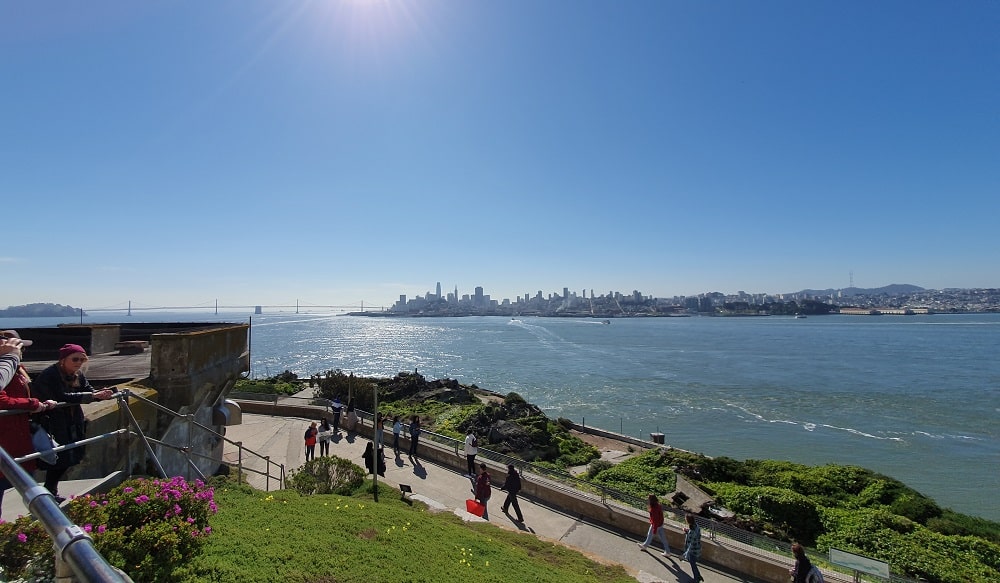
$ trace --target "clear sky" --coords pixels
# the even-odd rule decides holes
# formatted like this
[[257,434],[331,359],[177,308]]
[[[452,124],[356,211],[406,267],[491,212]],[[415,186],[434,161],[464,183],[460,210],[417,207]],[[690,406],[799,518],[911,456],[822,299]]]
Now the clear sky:
[[122,305],[276,304],[389,305],[401,294],[482,287],[495,298],[562,290],[631,291],[662,297],[716,291],[781,292],[844,287],[910,283],[928,288],[1000,286],[1000,1],[884,1],[456,0],[281,0],[32,2],[0,0],[0,184],[6,219],[0,307],[40,301],[95,308]]

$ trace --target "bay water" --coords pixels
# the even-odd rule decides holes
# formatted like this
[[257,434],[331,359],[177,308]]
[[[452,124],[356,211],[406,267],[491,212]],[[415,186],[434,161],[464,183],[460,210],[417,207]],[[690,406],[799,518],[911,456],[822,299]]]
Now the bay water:
[[[703,317],[614,319],[608,324],[592,319],[519,317],[375,318],[318,313],[236,314],[147,313],[126,318],[106,314],[84,318],[84,323],[119,321],[251,321],[251,376],[262,377],[290,370],[303,377],[333,369],[365,376],[392,376],[401,371],[417,371],[429,379],[448,377],[500,393],[517,392],[551,416],[648,439],[653,432],[664,433],[667,444],[713,456],[859,465],[889,475],[959,512],[1000,521],[1000,359],[1000,314],[905,316],[746,317],[742,318]],[[3,327],[55,325],[55,319],[6,320]]]

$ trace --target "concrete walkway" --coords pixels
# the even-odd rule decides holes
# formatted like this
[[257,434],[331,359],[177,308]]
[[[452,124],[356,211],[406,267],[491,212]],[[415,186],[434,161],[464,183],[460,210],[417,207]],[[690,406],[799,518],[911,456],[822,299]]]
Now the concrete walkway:
[[[503,480],[503,474],[490,471],[496,488],[488,506],[490,522],[498,527],[526,531],[547,540],[560,542],[602,562],[622,564],[642,582],[692,583],[690,566],[680,558],[677,548],[670,558],[661,557],[658,539],[654,539],[655,547],[646,552],[638,550],[637,540],[523,498],[518,498],[525,522],[520,525],[500,510],[506,494],[497,489]],[[401,483],[412,487],[414,499],[424,502],[433,509],[453,512],[467,520],[482,520],[465,512],[465,500],[472,497],[470,478],[455,471],[428,463],[415,463],[404,453],[399,457],[393,457],[391,447],[392,431],[385,431],[388,442],[385,477],[378,480],[397,488]],[[227,438],[242,443],[247,448],[270,458],[272,462],[284,464],[287,471],[300,467],[305,461],[303,435],[312,419],[277,417],[244,413],[241,425],[227,427]],[[331,444],[330,454],[349,460],[364,468],[362,454],[368,440],[360,436],[349,437],[343,431],[338,440]],[[732,582],[760,583],[758,580],[719,570],[709,565],[699,564],[700,573],[708,583]],[[238,448],[226,443],[225,460],[234,463],[239,457]],[[265,463],[243,454],[244,467],[261,469]],[[251,474],[249,483],[262,490],[266,489],[263,477]],[[272,479],[270,489],[279,489]],[[678,527],[668,521],[668,529]]]

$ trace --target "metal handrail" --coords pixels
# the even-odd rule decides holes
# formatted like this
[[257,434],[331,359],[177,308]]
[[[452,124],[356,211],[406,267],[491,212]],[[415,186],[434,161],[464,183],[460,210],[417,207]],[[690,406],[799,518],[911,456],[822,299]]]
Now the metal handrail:
[[4,450],[0,447],[0,470],[16,490],[21,494],[26,507],[39,521],[53,542],[57,559],[68,564],[77,578],[84,583],[132,583],[131,579],[124,573],[111,565],[96,549],[90,536],[82,529],[67,518],[60,508],[54,496],[44,487],[36,483],[32,477]]
[[[26,508],[42,525],[53,542],[56,552],[56,568],[58,574],[62,562],[70,567],[76,577],[83,583],[134,583],[127,575],[111,565],[96,549],[90,536],[66,517],[55,498],[45,487],[39,485],[19,464],[40,458],[42,453],[36,452],[14,459],[0,446],[0,471],[23,498]],[[97,436],[59,445],[51,450],[57,453],[105,440],[120,435],[139,436],[162,477],[167,477],[150,443],[173,449],[184,454],[188,464],[204,479],[204,475],[192,460],[191,456],[214,460],[216,458],[193,451],[191,447],[174,445],[145,435],[129,406],[129,398],[134,398],[164,413],[186,419],[189,424],[200,428],[237,447],[239,452],[238,472],[250,471],[267,477],[265,488],[269,491],[272,463],[279,469],[279,484],[284,484],[285,469],[283,464],[278,464],[232,440],[193,419],[191,415],[185,416],[133,392],[126,388],[114,394],[120,410],[125,411],[127,422],[134,430],[123,428]],[[265,472],[243,466],[243,451],[266,461]],[[0,415],[22,415],[32,413],[25,410],[0,410]],[[59,403],[58,407],[71,406],[73,403]]]
[[[172,415],[176,418],[185,418],[188,423],[238,448],[239,455],[237,466],[239,474],[248,471],[266,477],[265,484],[265,491],[269,491],[271,478],[278,480],[280,488],[284,483],[286,475],[284,465],[270,460],[270,456],[264,456],[243,446],[242,442],[237,442],[230,439],[207,426],[195,421],[191,417],[180,414],[156,402],[135,393],[126,388],[119,392],[123,402],[127,405],[128,397],[134,398],[164,413]],[[151,456],[156,459],[155,455],[147,443],[152,442],[172,448],[184,454],[187,458],[188,463],[191,464],[190,455],[199,455],[188,446],[176,446],[142,435]],[[265,462],[265,467],[263,471],[245,467],[243,461],[244,451]],[[279,476],[272,476],[271,471],[272,464],[278,471]],[[216,459],[210,456],[201,456],[207,459]],[[196,471],[204,478],[200,471],[195,467]]]

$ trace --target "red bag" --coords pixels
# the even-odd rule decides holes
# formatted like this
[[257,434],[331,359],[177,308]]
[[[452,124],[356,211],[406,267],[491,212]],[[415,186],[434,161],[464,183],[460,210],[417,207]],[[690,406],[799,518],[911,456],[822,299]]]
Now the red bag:
[[477,501],[473,499],[466,499],[466,507],[468,512],[477,516],[482,517],[485,511],[485,506]]

